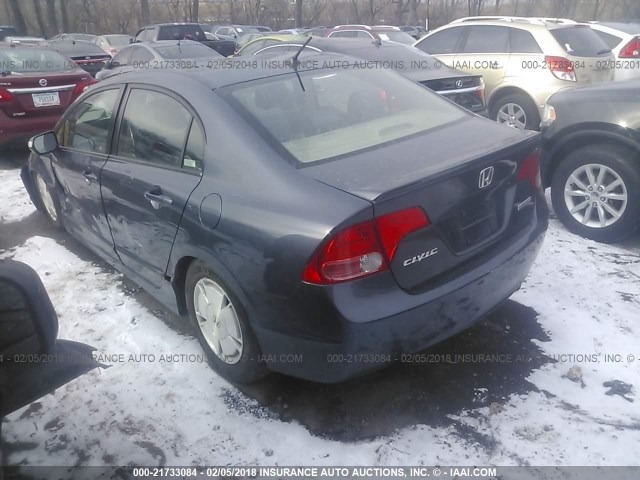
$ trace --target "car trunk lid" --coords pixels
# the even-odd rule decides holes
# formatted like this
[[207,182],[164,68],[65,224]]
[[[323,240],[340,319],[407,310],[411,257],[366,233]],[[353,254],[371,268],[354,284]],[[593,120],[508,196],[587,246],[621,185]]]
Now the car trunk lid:
[[324,183],[372,202],[375,217],[379,217],[416,206],[421,207],[428,217],[429,225],[408,235],[402,239],[389,263],[390,268],[399,285],[407,291],[420,290],[439,276],[451,271],[505,237],[516,233],[531,222],[536,195],[536,187],[529,181],[518,178],[524,163],[534,157],[539,141],[537,134],[509,129],[475,117],[400,143],[386,146],[342,160],[304,168],[302,172]]
[[581,85],[602,82],[613,81],[615,72],[611,62],[615,57],[609,48],[588,25],[580,24],[576,25],[565,25],[551,30],[551,34],[565,51],[567,59],[575,72],[576,82]]
[[0,95],[4,98],[0,102],[0,106],[9,117],[17,119],[60,114],[74,101],[78,94],[78,84],[89,82],[91,77],[85,71],[75,70],[77,71],[53,74],[49,72],[45,74],[40,73],[8,75],[0,78]]

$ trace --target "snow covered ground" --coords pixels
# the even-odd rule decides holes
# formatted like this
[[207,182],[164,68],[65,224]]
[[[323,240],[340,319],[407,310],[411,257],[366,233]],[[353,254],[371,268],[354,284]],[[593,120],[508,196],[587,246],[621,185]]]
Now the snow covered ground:
[[[202,351],[182,320],[174,318],[146,295],[66,235],[54,232],[30,204],[20,181],[17,167],[0,163],[0,258],[11,258],[28,263],[39,272],[60,317],[60,337],[94,345],[108,369],[93,371],[5,419],[3,430],[7,464],[50,465],[461,465],[638,465],[640,459],[640,236],[617,246],[602,245],[573,236],[553,219],[542,251],[525,285],[510,301],[487,320],[433,350],[441,354],[469,354],[470,362],[398,365],[339,386],[316,385],[275,375],[254,386],[240,390],[218,377],[203,360]],[[636,389],[624,398],[603,385],[617,380]],[[479,354],[503,355],[501,361],[480,360]]]

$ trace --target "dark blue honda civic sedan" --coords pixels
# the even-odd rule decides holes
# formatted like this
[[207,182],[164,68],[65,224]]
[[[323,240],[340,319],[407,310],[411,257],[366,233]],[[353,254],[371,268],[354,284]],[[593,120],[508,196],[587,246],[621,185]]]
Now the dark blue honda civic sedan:
[[53,131],[31,139],[32,156],[21,175],[34,203],[57,226],[64,229],[180,315],[188,315],[214,369],[231,381],[250,382],[272,371],[323,382],[337,382],[401,358],[402,353],[420,351],[472,325],[519,289],[538,253],[547,226],[548,212],[539,179],[538,134],[510,129],[475,115],[390,70],[355,68],[348,56],[320,54],[262,68],[195,69],[178,71],[138,71],[115,76],[92,87],[71,106]]

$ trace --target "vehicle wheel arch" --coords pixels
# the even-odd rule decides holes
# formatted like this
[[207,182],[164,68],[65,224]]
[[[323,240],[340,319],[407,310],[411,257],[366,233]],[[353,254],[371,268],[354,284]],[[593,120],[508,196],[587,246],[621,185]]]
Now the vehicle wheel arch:
[[[48,187],[59,194],[59,183],[53,169],[52,160],[49,158],[44,158],[33,154],[29,156],[28,165],[28,170],[29,174],[27,177],[31,184],[32,192],[36,191],[35,183],[32,176],[36,173],[41,176]],[[39,211],[44,211],[44,206],[41,201],[39,195],[34,195],[35,200],[34,203],[36,207]]]
[[616,148],[630,151],[636,159],[640,166],[640,144],[627,136],[625,128],[616,125],[606,124],[596,124],[591,124],[578,126],[571,130],[564,130],[555,135],[559,139],[552,143],[547,161],[547,165],[544,172],[543,185],[549,186],[554,175],[562,159],[566,157],[572,150],[580,147],[599,145],[609,145]]
[[532,101],[535,106],[536,102],[531,95],[521,88],[514,86],[502,86],[493,91],[487,101],[487,107],[489,112],[492,112],[495,105],[499,100],[507,96],[512,95],[524,95]]
[[176,302],[178,309],[180,315],[188,315],[186,300],[186,279],[189,268],[195,261],[200,261],[206,264],[232,291],[240,300],[247,311],[248,318],[251,324],[253,318],[251,305],[245,292],[240,283],[224,264],[211,255],[204,255],[200,253],[188,251],[180,255],[174,266],[170,267],[168,271],[173,272],[170,280],[176,297]]

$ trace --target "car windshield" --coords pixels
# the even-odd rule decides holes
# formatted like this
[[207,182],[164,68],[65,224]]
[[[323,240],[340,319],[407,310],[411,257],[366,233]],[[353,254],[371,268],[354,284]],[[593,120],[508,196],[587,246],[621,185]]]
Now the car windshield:
[[217,56],[217,52],[207,46],[200,44],[190,44],[186,45],[175,45],[163,47],[158,47],[155,49],[159,55],[166,59],[197,58]]
[[107,39],[110,45],[115,46],[124,46],[129,44],[131,39],[131,37],[127,35],[114,35],[107,37]]
[[0,50],[0,62],[3,71],[9,71],[18,73],[45,72],[63,71],[73,69],[75,64],[59,53],[52,50],[37,49],[31,48],[5,48]]
[[336,158],[419,134],[466,117],[465,111],[426,89],[395,73],[382,69],[333,69],[301,72],[298,77],[295,73],[225,87],[219,91],[244,117],[278,147],[282,147],[299,162],[304,164]]
[[610,48],[604,42],[592,29],[586,26],[574,26],[562,28],[552,29],[551,33],[553,36],[569,55],[580,57],[595,57],[609,52]]
[[411,45],[415,43],[415,39],[408,34],[404,32],[400,31],[382,31],[380,32],[376,32],[382,40],[392,41],[405,44]]

